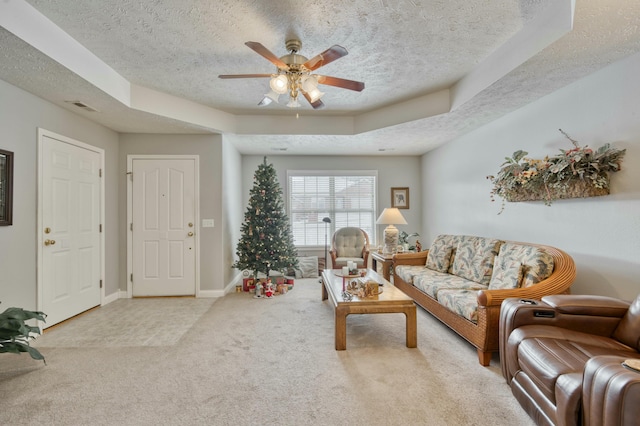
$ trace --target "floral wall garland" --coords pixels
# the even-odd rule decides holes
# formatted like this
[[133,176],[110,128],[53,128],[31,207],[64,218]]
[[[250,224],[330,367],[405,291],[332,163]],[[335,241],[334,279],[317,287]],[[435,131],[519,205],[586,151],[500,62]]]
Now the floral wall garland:
[[626,150],[621,150],[611,147],[608,143],[594,151],[587,146],[582,147],[563,130],[558,130],[573,144],[574,148],[567,150],[560,150],[560,154],[540,160],[527,158],[528,153],[521,150],[516,151],[511,158],[507,157],[496,176],[486,176],[492,183],[491,200],[494,201],[496,195],[502,198],[502,207],[499,214],[504,210],[504,200],[512,202],[521,201],[544,200],[546,205],[551,205],[552,201],[557,199],[587,197],[605,195],[609,194],[609,173],[621,170],[621,163]]

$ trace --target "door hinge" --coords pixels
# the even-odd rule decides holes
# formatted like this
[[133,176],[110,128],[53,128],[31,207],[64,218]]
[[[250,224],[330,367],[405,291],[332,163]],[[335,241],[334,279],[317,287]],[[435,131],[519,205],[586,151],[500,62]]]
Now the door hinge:
[[102,224],[100,224],[99,227],[99,232],[102,233]]
[[133,282],[133,273],[131,273],[130,276],[130,281]]
[[101,278],[100,283],[100,287],[102,290],[103,286],[103,281]]
[[130,175],[131,181],[133,181],[133,172],[126,172],[127,175]]
[[102,169],[99,169],[99,177],[102,177]]
[[133,223],[130,223],[130,230],[133,231]]

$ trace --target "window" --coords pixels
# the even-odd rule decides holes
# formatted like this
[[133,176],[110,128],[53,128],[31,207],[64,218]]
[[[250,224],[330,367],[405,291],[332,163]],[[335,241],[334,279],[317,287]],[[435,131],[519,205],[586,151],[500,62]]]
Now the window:
[[[288,199],[289,215],[294,241],[297,247],[310,246],[323,246],[325,242],[325,226],[327,230],[327,242],[329,242],[334,231],[340,228],[349,226],[362,228],[368,235],[371,243],[376,241],[375,233],[376,229],[375,223],[377,184],[377,171],[290,171],[286,172],[288,177]],[[322,220],[327,216],[332,220],[328,225]]]

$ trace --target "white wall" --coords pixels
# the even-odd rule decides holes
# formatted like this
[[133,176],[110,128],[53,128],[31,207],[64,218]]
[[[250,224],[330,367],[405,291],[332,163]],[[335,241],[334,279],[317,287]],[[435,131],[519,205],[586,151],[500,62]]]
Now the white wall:
[[238,271],[234,270],[231,266],[237,258],[235,252],[237,243],[241,237],[240,230],[243,218],[242,179],[242,157],[235,147],[223,138],[223,180],[222,184],[223,188],[222,198],[223,218],[223,263],[225,272],[224,279],[225,283],[230,284],[234,282]]
[[[172,154],[181,155],[199,155],[200,183],[200,219],[214,219],[215,226],[211,228],[196,227],[196,232],[200,232],[200,289],[205,291],[210,290],[223,290],[225,285],[225,270],[229,268],[223,262],[224,257],[223,248],[223,223],[222,193],[223,169],[222,140],[220,135],[178,135],[156,134],[122,134],[120,138],[120,171],[119,180],[120,220],[126,224],[127,201],[127,187],[126,178],[127,156],[131,154],[164,155]],[[121,226],[120,231],[121,246],[120,261],[121,290],[126,290],[126,239],[127,226]]]
[[[391,204],[391,187],[409,187],[410,195],[410,208],[401,210],[409,225],[399,225],[398,228],[409,233],[416,232],[422,234],[422,186],[420,181],[421,169],[420,157],[394,156],[380,156],[358,157],[336,156],[296,156],[275,155],[267,157],[267,162],[273,164],[277,172],[277,176],[286,199],[286,176],[287,170],[378,170],[378,185],[377,204],[378,214]],[[253,176],[258,166],[263,160],[264,156],[243,156],[242,161],[243,189],[243,213],[249,199],[249,192],[253,184]],[[378,241],[382,240],[382,233],[385,226],[377,226]],[[324,257],[324,251],[320,250],[316,252],[306,252],[301,254],[312,254]],[[378,245],[372,237],[371,245]]]
[[[422,163],[424,196],[422,201],[424,229],[430,243],[438,233],[454,233],[487,236],[552,245],[568,252],[576,261],[578,273],[572,292],[576,294],[597,294],[632,299],[640,293],[640,89],[637,77],[640,73],[640,54],[623,60],[423,156]],[[506,157],[519,149],[528,150],[530,158],[542,158],[546,155],[555,155],[559,149],[569,149],[573,146],[558,132],[560,127],[581,144],[596,148],[607,142],[628,150],[622,164],[623,170],[611,175],[611,196],[556,201],[549,207],[542,202],[507,203],[505,211],[499,216],[500,200],[494,203],[488,201],[491,185],[485,176],[495,174]]]
[[117,133],[30,94],[18,88],[0,80],[0,128],[2,132],[0,139],[0,148],[14,152],[14,195],[13,226],[0,226],[0,311],[12,306],[33,309],[37,308],[36,293],[37,238],[36,219],[37,193],[37,128],[43,128],[105,150],[105,237],[106,261],[105,292],[107,296],[118,290],[118,256],[119,242],[116,230],[118,226],[118,214],[117,179],[118,137]]

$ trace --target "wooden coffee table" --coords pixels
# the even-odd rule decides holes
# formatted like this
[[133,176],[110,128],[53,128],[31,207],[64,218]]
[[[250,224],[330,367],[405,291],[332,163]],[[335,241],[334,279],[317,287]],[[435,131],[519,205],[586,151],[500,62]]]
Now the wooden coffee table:
[[366,279],[370,279],[383,284],[382,288],[383,292],[377,296],[366,298],[359,298],[355,296],[350,300],[345,300],[342,295],[343,289],[343,278],[340,274],[341,270],[324,270],[322,274],[322,300],[330,300],[335,309],[335,350],[346,350],[346,317],[351,314],[405,313],[406,319],[406,346],[410,348],[417,348],[417,331],[416,306],[412,299],[373,270],[367,269]]

